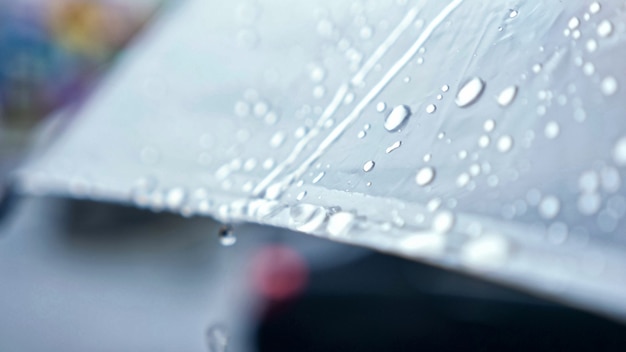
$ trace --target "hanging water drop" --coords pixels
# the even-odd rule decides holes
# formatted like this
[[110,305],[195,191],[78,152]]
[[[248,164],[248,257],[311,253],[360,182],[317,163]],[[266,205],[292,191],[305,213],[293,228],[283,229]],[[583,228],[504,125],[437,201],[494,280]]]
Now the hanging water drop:
[[480,97],[484,90],[485,84],[481,79],[477,77],[473,77],[464,84],[459,90],[457,94],[455,99],[455,103],[460,107],[466,107],[471,105],[477,101]]
[[224,225],[219,228],[218,233],[219,240],[221,245],[226,247],[234,245],[237,241],[237,239],[234,235],[234,232],[232,227],[228,225]]

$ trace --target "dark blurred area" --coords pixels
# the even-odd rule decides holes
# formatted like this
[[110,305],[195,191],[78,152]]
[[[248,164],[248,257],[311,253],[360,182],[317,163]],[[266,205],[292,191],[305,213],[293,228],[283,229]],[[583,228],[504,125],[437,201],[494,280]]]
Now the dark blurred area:
[[273,351],[449,351],[470,350],[493,351],[618,351],[626,347],[626,329],[618,323],[463,275],[370,251],[280,229],[255,225],[233,225],[234,244],[220,241],[220,224],[206,218],[187,218],[115,205],[55,199],[24,198],[18,202],[0,224],[0,274],[3,284],[0,294],[0,351],[39,351]]

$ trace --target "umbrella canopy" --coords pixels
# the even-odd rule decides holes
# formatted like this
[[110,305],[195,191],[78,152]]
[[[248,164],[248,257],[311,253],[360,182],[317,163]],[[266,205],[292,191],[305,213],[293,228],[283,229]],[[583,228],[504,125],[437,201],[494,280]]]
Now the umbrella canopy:
[[217,2],[190,0],[172,7],[121,59],[117,67],[83,105],[52,120],[26,164],[16,174],[21,191],[134,204],[146,208],[214,217],[228,223],[246,221],[278,226],[415,259],[505,283],[621,319],[626,319],[626,260],[623,255],[626,202],[621,184],[626,160],[624,85],[626,66],[619,58],[625,57],[625,9],[619,3],[576,1],[550,3],[450,1],[304,2],[295,6],[289,1]]

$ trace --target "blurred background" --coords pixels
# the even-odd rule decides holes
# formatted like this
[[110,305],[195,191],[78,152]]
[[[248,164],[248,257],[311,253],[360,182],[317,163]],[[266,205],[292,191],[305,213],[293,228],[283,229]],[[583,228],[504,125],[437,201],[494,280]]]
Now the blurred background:
[[[15,196],[4,190],[0,215],[0,351],[298,351],[537,350],[541,351],[574,350],[614,351],[626,348],[626,330],[622,324],[514,290],[414,262],[281,229],[245,224],[220,224],[208,218],[188,218],[115,205],[78,201]],[[20,159],[36,126],[56,110],[80,104],[121,54],[157,16],[173,5],[157,0],[52,0],[0,0],[0,175],[5,175]]]

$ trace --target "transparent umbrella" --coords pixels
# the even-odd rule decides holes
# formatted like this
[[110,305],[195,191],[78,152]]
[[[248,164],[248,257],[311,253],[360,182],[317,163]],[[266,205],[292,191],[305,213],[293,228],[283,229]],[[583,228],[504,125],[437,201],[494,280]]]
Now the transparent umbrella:
[[283,227],[334,240],[371,248],[497,281],[622,320],[626,319],[626,261],[624,257],[626,200],[621,184],[626,163],[624,103],[626,9],[621,2],[501,2],[451,1],[303,2],[295,6],[289,1],[213,2],[190,0],[176,5],[121,58],[117,66],[87,102],[71,111],[64,112],[44,126],[30,158],[15,175],[22,192],[126,203],[158,211],[171,211],[187,216],[212,216],[225,223],[252,222]]

